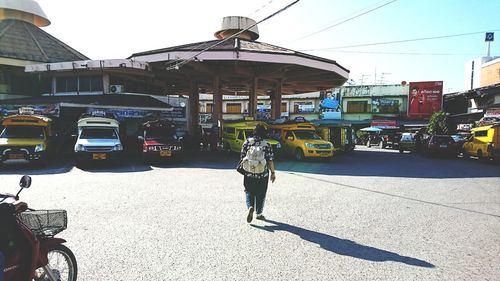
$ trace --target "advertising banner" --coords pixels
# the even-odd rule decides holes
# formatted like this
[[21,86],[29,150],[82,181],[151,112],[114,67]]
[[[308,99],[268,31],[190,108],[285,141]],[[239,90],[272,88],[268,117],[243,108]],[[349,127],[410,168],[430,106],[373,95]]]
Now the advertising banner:
[[259,120],[270,120],[271,118],[271,105],[269,104],[264,104],[262,105],[257,105],[256,115],[256,119]]
[[19,109],[30,109],[32,115],[33,114],[42,115],[52,117],[59,117],[60,109],[60,108],[59,104],[55,104],[37,105],[31,104],[33,105],[1,105],[0,108],[0,116],[2,115],[6,116],[9,115],[20,114]]
[[322,119],[334,119],[338,120],[341,119],[340,97],[340,93],[338,92],[339,91],[335,92],[328,91],[323,94],[324,96],[320,103],[319,118]]
[[443,81],[431,81],[427,82],[409,82],[408,109],[408,117],[412,119],[426,119],[430,118],[433,113],[441,110],[442,101],[443,85]]

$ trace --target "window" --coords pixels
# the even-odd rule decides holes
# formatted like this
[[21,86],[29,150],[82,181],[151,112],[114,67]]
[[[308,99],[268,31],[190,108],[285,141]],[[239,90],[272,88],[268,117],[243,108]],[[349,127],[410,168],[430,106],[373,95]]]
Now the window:
[[241,103],[228,103],[226,106],[226,113],[241,113]]
[[40,126],[7,126],[0,135],[0,138],[15,138],[36,139],[44,139],[45,137],[44,128]]
[[228,127],[224,129],[226,133],[230,134],[234,134],[235,132],[235,128],[231,127]]
[[348,101],[347,104],[347,113],[367,113],[368,111],[368,102],[366,101]]
[[206,106],[206,111],[204,112],[208,113],[212,113],[213,111],[213,104],[211,103],[207,103]]
[[287,112],[287,104],[284,102],[282,102],[280,108],[280,112]]
[[99,92],[103,90],[102,84],[102,80],[101,76],[76,76],[72,77],[56,77],[56,92]]
[[244,140],[244,131],[239,131],[238,138],[238,139],[243,140]]
[[291,131],[287,131],[285,135],[285,139],[289,139],[287,138],[290,137],[294,138],[294,136],[292,132]]
[[56,80],[56,92],[77,92],[78,76],[73,76],[75,77],[57,77]]
[[474,134],[475,137],[482,137],[487,136],[487,132],[489,131],[485,130],[482,130],[480,131],[476,131]]
[[82,139],[117,139],[118,137],[116,133],[113,129],[107,128],[98,128],[100,129],[94,128],[84,128],[81,133],[79,138]]
[[82,92],[90,92],[91,90],[91,77],[89,76],[81,76],[79,80],[79,91]]
[[314,106],[312,102],[294,102],[294,113],[313,113],[314,111]]
[[90,90],[93,91],[103,91],[103,82],[101,77],[99,76],[92,76],[90,81],[91,85],[89,86],[91,86]]

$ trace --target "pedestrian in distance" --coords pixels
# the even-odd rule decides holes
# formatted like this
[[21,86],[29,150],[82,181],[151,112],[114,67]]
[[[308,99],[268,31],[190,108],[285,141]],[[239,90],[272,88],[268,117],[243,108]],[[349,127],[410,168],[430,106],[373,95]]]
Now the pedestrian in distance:
[[244,184],[246,199],[247,212],[247,222],[249,223],[253,220],[254,210],[256,213],[256,219],[265,220],[263,213],[265,199],[267,191],[269,179],[274,182],[276,178],[275,174],[274,157],[272,146],[264,140],[266,133],[266,129],[263,125],[258,124],[253,131],[253,137],[248,138],[243,144],[240,157],[239,170],[244,176],[243,184]]

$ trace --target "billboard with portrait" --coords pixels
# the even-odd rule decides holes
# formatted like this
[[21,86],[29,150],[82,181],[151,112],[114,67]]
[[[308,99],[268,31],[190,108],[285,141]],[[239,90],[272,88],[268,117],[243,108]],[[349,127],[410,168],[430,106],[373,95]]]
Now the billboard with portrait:
[[408,109],[408,118],[415,119],[429,119],[434,112],[440,112],[442,105],[443,81],[428,81],[426,82],[409,82]]

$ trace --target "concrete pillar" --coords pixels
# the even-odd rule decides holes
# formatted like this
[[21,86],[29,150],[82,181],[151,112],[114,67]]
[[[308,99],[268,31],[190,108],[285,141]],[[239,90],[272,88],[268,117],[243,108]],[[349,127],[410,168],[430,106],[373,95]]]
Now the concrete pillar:
[[198,85],[196,81],[190,80],[190,85],[189,108],[189,115],[190,115],[188,127],[189,134],[192,136],[196,136],[199,132],[199,96]]
[[217,125],[221,125],[222,123],[223,115],[222,104],[223,106],[222,99],[222,94],[220,90],[220,78],[219,76],[215,76],[213,82],[213,120],[216,126]]
[[256,117],[257,106],[258,102],[257,100],[258,78],[256,77],[254,77],[252,87],[252,89],[249,94],[249,106],[248,110],[249,116],[254,117]]
[[279,119],[281,116],[281,112],[282,92],[282,81],[280,80],[278,84],[276,86],[276,90],[273,94],[271,100],[271,118],[274,120]]

